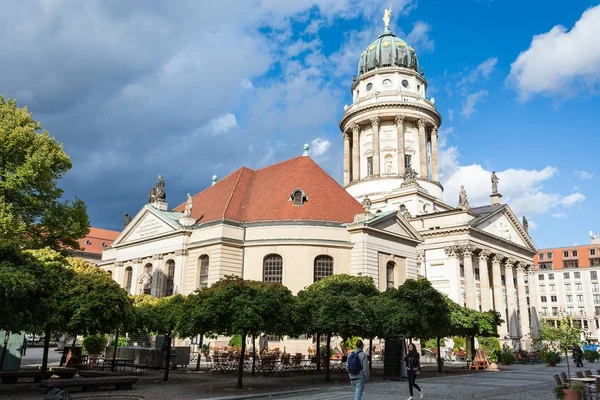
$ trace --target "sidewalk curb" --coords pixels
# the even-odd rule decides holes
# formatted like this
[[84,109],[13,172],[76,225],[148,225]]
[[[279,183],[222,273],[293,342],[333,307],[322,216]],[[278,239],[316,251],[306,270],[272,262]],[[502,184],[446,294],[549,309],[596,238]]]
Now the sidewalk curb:
[[197,400],[238,400],[258,398],[267,397],[276,397],[288,395],[319,391],[323,391],[323,388],[314,388],[312,389],[303,389],[284,391],[277,392],[259,393],[252,394],[231,396],[221,397],[214,397],[202,399]]

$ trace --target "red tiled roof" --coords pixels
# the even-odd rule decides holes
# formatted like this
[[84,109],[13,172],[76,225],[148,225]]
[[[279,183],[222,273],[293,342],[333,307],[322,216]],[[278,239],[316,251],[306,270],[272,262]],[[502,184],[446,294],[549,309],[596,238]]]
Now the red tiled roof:
[[[81,251],[88,253],[102,254],[103,249],[111,246],[114,241],[119,236],[121,232],[117,231],[91,227],[89,232],[87,236],[83,238],[78,240]],[[90,242],[90,244],[86,244],[86,240]],[[102,243],[105,243],[105,247],[102,246]]]
[[[346,223],[353,221],[356,214],[363,212],[362,206],[308,156],[300,156],[283,162],[257,170],[242,167],[193,197],[192,216],[200,223],[222,220],[230,220],[242,222],[277,221],[321,221]],[[292,193],[297,188],[303,190],[308,199],[302,206],[295,206],[289,200]],[[182,211],[186,208],[184,203],[175,208],[174,211]]]

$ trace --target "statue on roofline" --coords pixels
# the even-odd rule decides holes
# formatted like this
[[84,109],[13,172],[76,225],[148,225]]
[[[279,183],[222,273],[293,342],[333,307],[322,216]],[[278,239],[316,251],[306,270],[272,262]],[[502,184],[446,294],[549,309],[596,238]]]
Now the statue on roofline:
[[463,184],[462,186],[461,184],[461,189],[459,195],[459,201],[458,208],[465,211],[469,210],[470,206],[467,197],[466,191]]
[[392,11],[392,6],[391,4],[390,9],[385,9],[383,18],[385,29],[389,29],[390,20]]
[[525,231],[526,232],[528,233],[529,224],[527,219],[524,215],[522,218],[522,224]]
[[493,171],[491,176],[492,190],[492,194],[498,194],[498,185],[499,179],[496,175],[495,171]]
[[189,192],[187,195],[187,201],[185,206],[184,215],[186,217],[191,217],[192,211],[192,197]]
[[126,212],[124,222],[124,229],[130,222],[131,224],[131,218]]
[[160,176],[159,174],[158,179],[156,186],[156,200],[164,202],[166,199],[166,193],[164,188],[165,186],[165,182],[163,179],[161,175]]

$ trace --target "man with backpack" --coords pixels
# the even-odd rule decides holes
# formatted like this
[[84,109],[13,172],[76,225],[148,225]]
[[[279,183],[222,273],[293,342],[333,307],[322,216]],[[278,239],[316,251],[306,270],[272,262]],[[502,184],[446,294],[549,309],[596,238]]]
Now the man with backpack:
[[346,368],[349,374],[351,384],[355,391],[355,400],[361,400],[364,389],[364,386],[369,377],[369,368],[367,355],[363,351],[363,347],[364,345],[362,340],[358,340],[356,344],[356,349],[348,355]]

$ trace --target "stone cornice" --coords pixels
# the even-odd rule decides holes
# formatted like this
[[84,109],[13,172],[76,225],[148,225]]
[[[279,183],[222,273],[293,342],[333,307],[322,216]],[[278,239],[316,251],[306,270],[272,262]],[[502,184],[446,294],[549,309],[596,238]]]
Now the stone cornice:
[[391,232],[378,229],[368,226],[365,224],[356,224],[347,228],[350,233],[358,231],[362,231],[366,233],[373,234],[381,236],[395,238],[411,242],[417,244],[423,243],[418,239],[405,236]]
[[526,252],[532,257],[537,253],[537,251],[533,251],[529,248],[499,237],[497,236],[476,228],[470,227],[470,229],[476,237],[477,235],[485,237],[487,239],[491,239],[497,243],[503,245],[508,245]]
[[[389,112],[393,115],[396,113],[399,106],[405,109],[413,109],[413,110],[425,113],[430,119],[430,125],[441,126],[442,119],[439,113],[435,110],[420,104],[409,102],[389,101],[391,102],[383,102],[370,104],[358,107],[345,114],[340,121],[339,126],[342,132],[343,130],[344,132],[347,121],[357,114],[362,114],[368,111],[386,108],[392,108],[396,109],[396,112]],[[418,118],[414,117],[416,121]]]

